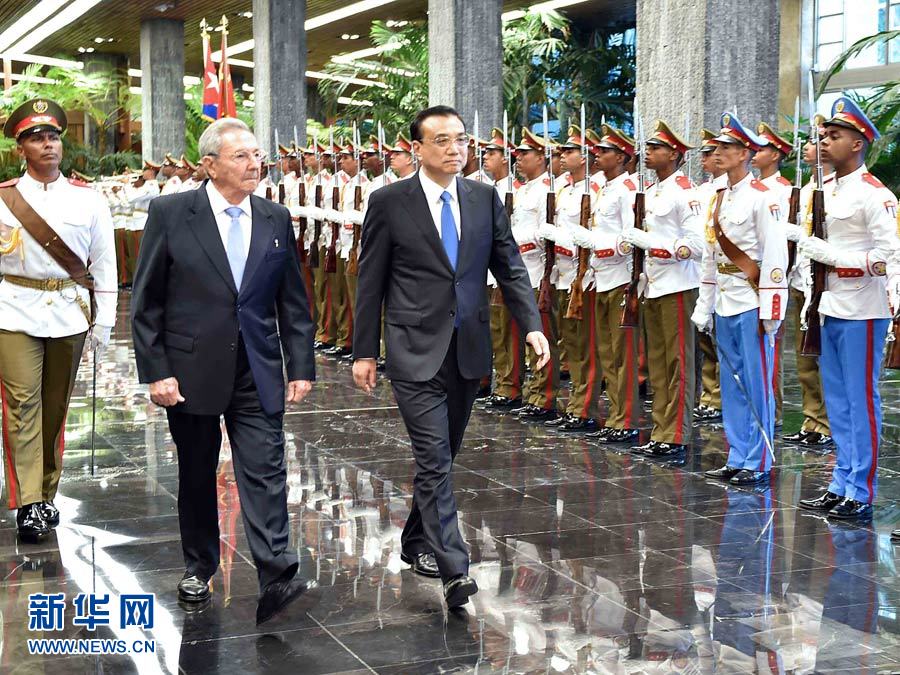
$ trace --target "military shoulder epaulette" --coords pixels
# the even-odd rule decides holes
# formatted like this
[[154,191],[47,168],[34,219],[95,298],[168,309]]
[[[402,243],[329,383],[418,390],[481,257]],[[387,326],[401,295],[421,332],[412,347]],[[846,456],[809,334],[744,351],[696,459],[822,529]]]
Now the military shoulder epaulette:
[[862,175],[863,181],[877,188],[884,188],[885,186],[877,177],[872,174],[867,172]]
[[7,181],[0,183],[0,187],[11,187],[15,186],[19,182],[19,178],[14,178]]
[[549,186],[551,183],[550,178],[548,177],[543,179],[543,183],[545,186]]
[[90,184],[80,180],[74,177],[68,177],[68,183],[74,186],[81,187],[89,188]]
[[623,181],[623,185],[629,190],[632,191],[636,191],[637,187],[633,181],[629,178],[627,178]]
[[687,190],[692,189],[693,185],[690,179],[686,176],[681,176],[676,177],[676,184],[683,189]]
[[516,178],[513,182],[514,189],[518,189],[522,187],[523,183],[517,179]]
[[787,186],[791,186],[791,182],[783,176],[780,176],[776,179],[779,184]]
[[754,188],[762,192],[766,192],[770,189],[757,179],[753,179],[750,185]]
[[590,185],[592,190],[597,193],[601,188],[601,186],[597,183],[593,181],[591,181]]

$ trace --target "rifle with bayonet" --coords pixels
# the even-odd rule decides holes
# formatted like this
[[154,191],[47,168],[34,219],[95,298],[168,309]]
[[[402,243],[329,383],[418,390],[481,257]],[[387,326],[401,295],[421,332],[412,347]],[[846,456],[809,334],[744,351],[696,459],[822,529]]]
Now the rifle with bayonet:
[[[812,282],[807,312],[805,319],[805,329],[801,346],[801,354],[805,356],[821,356],[821,322],[819,310],[821,298],[826,288],[828,269],[823,263],[810,259]],[[824,197],[823,186],[824,180],[820,138],[814,115],[815,105],[813,76],[811,71],[809,75],[810,117],[810,139],[815,145],[815,184],[812,194],[812,235],[826,241]]]
[[[635,245],[632,252],[632,266],[631,277],[623,302],[623,310],[620,322],[620,327],[636,328],[640,326],[640,281],[644,268],[645,250]],[[634,227],[643,230],[646,216],[645,197],[646,184],[645,179],[644,127],[638,109],[637,101],[634,103],[634,115],[636,135],[635,148],[639,154],[637,182],[638,182],[634,205]]]
[[[321,158],[318,140],[314,138],[313,143],[315,161],[316,179],[313,204],[315,208],[321,210],[323,203],[323,192]],[[319,268],[320,264],[319,249],[319,242],[321,235],[322,225],[322,221],[318,219],[314,219],[314,231],[313,240],[309,254],[309,266],[312,268]]]
[[[325,273],[335,273],[337,270],[337,248],[340,230],[342,223],[331,222],[331,239],[328,247],[326,251],[325,268]],[[334,147],[333,129],[329,129],[329,136],[330,149],[332,153],[333,163],[333,176],[332,205],[332,210],[339,210],[341,205],[340,188],[338,184],[338,157]]]
[[[548,239],[545,243],[544,258],[544,269],[539,289],[538,304],[539,311],[543,314],[548,315],[552,313],[554,302],[553,288],[551,282],[552,271],[555,264],[555,242]],[[550,142],[548,126],[548,112],[545,104],[543,110],[543,133],[545,158],[550,182],[550,188],[546,198],[546,224],[555,225],[556,200],[555,185],[555,178],[552,168],[552,147]]]
[[482,180],[482,172],[483,158],[478,134],[479,130],[479,114],[477,109],[474,114],[473,134],[475,138],[475,150],[477,161],[477,179],[480,183]]
[[[583,281],[590,263],[591,248],[578,247],[578,258],[576,275],[570,290],[570,299],[565,318],[582,320],[583,292]],[[591,210],[590,185],[591,179],[589,171],[590,161],[587,149],[585,127],[585,107],[582,103],[580,116],[581,126],[581,154],[584,167],[584,188],[581,198],[579,225],[587,230],[591,230]]]
[[[795,159],[796,163],[794,184],[791,191],[788,207],[788,215],[787,219],[789,223],[798,226],[802,224],[801,203],[800,199],[802,179],[802,169],[801,165],[802,153],[802,143],[799,134],[800,99],[796,96],[795,103],[795,111],[793,131],[793,137],[796,155]],[[788,250],[788,259],[786,276],[790,275],[796,260],[797,242],[789,240],[787,244]]]
[[512,164],[512,156],[509,137],[508,115],[507,111],[504,111],[503,126],[504,150],[504,156],[508,172],[507,177],[507,188],[504,200],[504,204],[507,216],[511,223],[514,210],[513,183]]
[[[297,236],[298,251],[301,263],[308,264],[308,255],[305,246],[306,233],[308,226],[308,221],[306,216],[300,216],[298,219],[298,238]],[[298,142],[297,126],[294,126],[294,143],[295,151],[300,153],[301,170],[298,176],[298,203],[301,207],[305,207],[306,200],[305,177],[302,167],[302,154]],[[284,185],[282,180],[282,191]]]
[[[353,210],[358,213],[362,207],[361,167],[360,140],[359,131],[355,122],[353,126],[354,146],[354,158],[356,163],[357,173],[356,171],[353,203]],[[361,224],[354,222],[353,227],[352,245],[348,262],[348,274],[354,275],[358,275],[358,250],[361,233]]]

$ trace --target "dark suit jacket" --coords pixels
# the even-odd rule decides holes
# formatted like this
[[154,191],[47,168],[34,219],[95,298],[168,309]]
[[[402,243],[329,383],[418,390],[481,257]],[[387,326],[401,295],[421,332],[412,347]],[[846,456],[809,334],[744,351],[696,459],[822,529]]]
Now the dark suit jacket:
[[252,229],[249,253],[240,290],[236,288],[204,183],[196,190],[156,198],[151,202],[133,285],[132,326],[139,381],[147,383],[174,376],[186,401],[178,407],[190,414],[216,415],[224,412],[230,401],[235,378],[239,330],[242,337],[263,410],[270,415],[284,411],[284,351],[288,380],[314,380],[313,329],[290,215],[285,207],[251,195]]
[[451,266],[430,211],[418,174],[410,178],[384,187],[372,193],[363,225],[354,329],[354,358],[375,358],[379,353],[382,302],[385,310],[386,375],[391,379],[425,382],[436,375],[446,355],[458,313],[458,366],[463,377],[476,380],[490,373],[492,358],[486,278],[489,268],[500,285],[506,304],[524,333],[543,329],[526,269],[519,253],[503,206],[493,186],[457,178],[461,231],[456,272]]

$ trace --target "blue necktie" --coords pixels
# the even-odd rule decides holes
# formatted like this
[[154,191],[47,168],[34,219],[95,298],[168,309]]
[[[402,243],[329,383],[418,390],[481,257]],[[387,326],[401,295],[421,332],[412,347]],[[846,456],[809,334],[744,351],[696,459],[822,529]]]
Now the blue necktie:
[[459,237],[450,204],[451,196],[449,192],[445,191],[440,196],[443,203],[441,214],[441,235],[443,246],[451,265],[454,270],[456,270],[458,257]]
[[246,262],[246,255],[244,243],[243,231],[240,224],[240,217],[244,211],[239,207],[233,206],[225,209],[225,212],[231,219],[227,240],[226,253],[235,283],[237,289],[240,290],[243,275]]

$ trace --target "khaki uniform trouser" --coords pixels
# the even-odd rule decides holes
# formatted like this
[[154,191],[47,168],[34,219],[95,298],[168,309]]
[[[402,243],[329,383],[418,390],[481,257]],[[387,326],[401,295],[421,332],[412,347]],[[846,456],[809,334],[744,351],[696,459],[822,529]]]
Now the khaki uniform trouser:
[[563,343],[562,338],[562,326],[567,308],[568,304],[568,292],[564,290],[555,289],[557,306],[554,314],[555,324],[555,334],[557,337],[557,346],[559,354],[560,371],[568,371],[568,356],[566,352],[566,347]]
[[20,332],[0,331],[0,398],[2,402],[2,435],[7,483],[8,504],[11,509],[55,498],[63,465],[64,433],[67,410],[85,340],[86,333],[60,338],[36,338]]
[[692,413],[695,396],[696,381],[695,366],[695,329],[690,320],[698,295],[696,288],[655,298],[644,299],[642,308],[647,344],[647,357],[650,382],[653,392],[651,440],[667,443],[690,444],[692,436]]
[[126,243],[126,269],[128,278],[126,283],[132,283],[137,264],[143,234],[143,230],[132,230],[127,232]]
[[703,356],[701,375],[701,385],[700,404],[721,410],[721,395],[719,379],[719,366],[716,348],[710,336],[705,333],[697,333],[697,339],[699,348]]
[[352,318],[346,272],[347,262],[338,255],[336,263],[336,272],[328,277],[331,288],[331,295],[336,325],[336,345],[342,347],[350,347],[352,340]]
[[499,292],[496,288],[491,296],[490,322],[492,343],[494,351],[494,368],[496,375],[493,390],[495,395],[516,399],[521,398],[525,376],[524,367],[525,361],[524,336],[515,320],[503,301]]
[[118,228],[114,230],[114,235],[117,269],[117,282],[120,286],[131,282],[132,277],[129,273],[128,266],[127,242],[130,232],[123,228]]
[[[542,330],[550,345],[550,360],[543,369],[537,370],[538,357],[532,349],[527,349],[527,357],[531,375],[525,386],[523,395],[525,402],[543,409],[550,409],[554,408],[557,393],[559,386],[559,358],[556,328],[558,324],[556,318],[557,308],[551,303],[550,314],[541,314]],[[535,292],[535,301],[539,300],[540,292],[538,288]]]
[[353,333],[353,326],[355,314],[355,304],[358,281],[358,276],[350,274],[347,270],[348,262],[345,261],[345,280],[347,292],[347,321],[349,322],[347,340],[347,345],[352,345]]
[[335,344],[336,328],[330,279],[333,275],[326,274],[324,264],[327,247],[319,246],[319,266],[313,269],[313,280],[315,295],[315,301],[317,317],[315,341],[331,344]]
[[[590,290],[583,292],[582,320],[561,318],[560,341],[567,355],[571,382],[571,391],[566,412],[577,418],[597,418],[598,412],[599,384],[596,341],[596,323],[595,319],[596,303],[595,292]],[[560,296],[559,312],[564,315],[568,307],[570,292],[564,291]]]
[[636,429],[639,411],[638,396],[638,340],[639,328],[621,328],[622,304],[628,284],[609,290],[595,293],[596,297],[595,321],[596,325],[596,341],[602,375],[606,382],[606,390],[609,406],[605,426],[617,429]]
[[795,345],[798,379],[801,387],[803,415],[804,419],[801,429],[805,431],[814,432],[831,435],[829,422],[824,401],[821,379],[816,358],[801,355],[801,348],[803,333],[800,329],[801,319],[800,315],[804,301],[803,293],[793,288],[789,288],[789,311],[794,325]]

